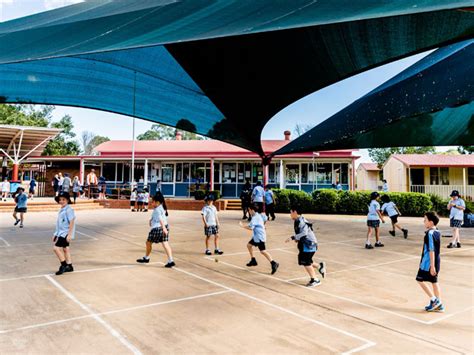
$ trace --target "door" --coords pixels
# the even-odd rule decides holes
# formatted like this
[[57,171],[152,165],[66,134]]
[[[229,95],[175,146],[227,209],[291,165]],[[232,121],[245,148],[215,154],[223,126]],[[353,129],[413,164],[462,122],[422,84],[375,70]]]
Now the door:
[[420,168],[422,169],[411,169],[410,172],[411,179],[410,183],[411,187],[410,191],[424,193],[425,188],[425,184],[424,169]]

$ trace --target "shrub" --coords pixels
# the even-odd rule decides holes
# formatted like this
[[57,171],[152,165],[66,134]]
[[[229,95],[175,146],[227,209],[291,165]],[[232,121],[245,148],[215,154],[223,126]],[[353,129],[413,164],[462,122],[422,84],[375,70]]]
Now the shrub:
[[352,214],[367,214],[368,206],[370,202],[370,192],[362,191],[341,191],[337,193],[339,197],[337,201],[337,210],[339,213]]
[[398,193],[395,192],[391,193],[387,193],[387,194],[400,210],[403,216],[423,216],[427,212],[433,210],[433,204],[430,198],[427,194],[419,193],[405,192],[407,193]]
[[289,211],[290,207],[290,201],[288,191],[290,190],[284,189],[272,189],[276,201],[275,206],[275,212],[287,213]]
[[328,213],[328,214],[337,212],[337,207],[339,198],[339,194],[334,190],[326,189],[321,190],[317,190],[313,191],[312,195],[313,199],[314,212],[319,213]]
[[215,200],[219,200],[221,198],[221,194],[219,190],[211,190],[213,191],[209,191],[209,195],[213,195]]
[[204,190],[198,190],[194,191],[194,194],[195,200],[204,200],[206,196],[206,191]]

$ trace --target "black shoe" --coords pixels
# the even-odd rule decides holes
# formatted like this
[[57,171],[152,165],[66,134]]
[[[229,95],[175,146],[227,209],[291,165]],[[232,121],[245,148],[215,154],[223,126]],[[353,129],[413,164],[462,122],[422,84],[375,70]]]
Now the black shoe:
[[255,258],[253,258],[245,265],[249,267],[253,266],[257,266],[258,264]]
[[20,219],[16,219],[16,223],[15,221],[14,226],[18,225],[18,224],[20,221]]
[[275,217],[273,217],[272,220],[273,221],[277,218]]
[[65,271],[66,273],[67,265],[61,265],[59,269],[55,274],[58,275],[60,275],[64,273]]
[[407,239],[408,235],[408,230],[406,229],[402,229],[404,236],[405,239]]
[[375,247],[385,247],[383,246],[385,245],[380,242],[376,242],[375,245]]
[[244,220],[248,218],[245,214],[242,218],[242,220]]
[[211,251],[207,249],[206,248],[205,255],[212,255]]
[[149,263],[150,259],[148,257],[148,259],[144,257],[141,258],[136,260],[137,263]]
[[279,263],[275,262],[277,261],[272,261],[271,264],[271,273],[272,275],[276,273],[279,267]]
[[389,234],[394,237],[395,235],[395,231],[389,231]]
[[367,249],[373,249],[374,247],[370,244],[366,244],[365,247]]
[[169,268],[171,268],[175,266],[176,264],[175,265],[174,261],[170,261],[172,262],[168,262],[164,267]]
[[132,209],[131,212],[135,212],[135,209]]
[[20,224],[19,228],[23,228],[24,227],[23,224]]
[[148,212],[148,210],[146,209],[142,212]]
[[322,277],[325,278],[326,270],[326,264],[325,262],[321,262],[320,261],[318,270]]
[[67,264],[64,272],[73,272],[74,270],[73,266],[71,265],[73,264]]
[[222,255],[224,252],[219,249],[215,249],[214,252],[214,254],[218,255]]
[[454,243],[449,243],[447,246],[447,248],[452,249],[450,248],[455,248],[456,246],[452,244]]
[[461,244],[459,241],[456,245],[457,248],[461,248]]

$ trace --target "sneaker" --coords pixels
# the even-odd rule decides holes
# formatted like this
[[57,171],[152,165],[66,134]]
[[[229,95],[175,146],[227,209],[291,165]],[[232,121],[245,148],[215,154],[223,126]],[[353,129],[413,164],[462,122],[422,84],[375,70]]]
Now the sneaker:
[[68,264],[67,263],[66,268],[64,272],[73,272],[74,270],[73,266],[71,265],[73,264]]
[[143,257],[141,258],[136,260],[137,263],[149,263],[150,259],[148,258]]
[[431,301],[430,299],[430,304],[427,306],[425,306],[425,311],[430,312],[434,311],[440,307],[441,306],[441,302],[437,299],[435,301]]
[[245,265],[249,267],[253,266],[257,266],[258,264],[255,258],[253,258]]
[[169,262],[163,267],[167,268],[171,268],[175,266],[176,264],[175,265],[174,261],[170,261],[172,262]]
[[395,237],[395,231],[389,231],[389,234],[394,237]]
[[375,247],[385,247],[383,246],[385,245],[380,242],[376,242],[375,245]]
[[214,252],[214,254],[218,255],[222,255],[224,252],[219,249],[215,249]]
[[306,285],[306,287],[315,287],[320,285],[321,283],[322,282],[318,279],[313,280],[315,281],[309,281]]
[[450,248],[455,248],[455,245],[453,243],[449,243],[447,246],[447,248],[452,249]]
[[404,239],[407,239],[408,235],[408,230],[406,229],[402,229],[404,237]]
[[441,305],[434,311],[443,313],[445,310],[445,308],[443,304],[439,304]]
[[319,268],[318,270],[320,274],[321,274],[323,278],[325,278],[326,270],[326,263],[324,262],[320,262],[319,264]]
[[211,251],[207,249],[206,248],[205,255],[212,255]]
[[23,228],[24,227],[23,224],[20,224],[19,228]]
[[271,273],[272,275],[276,273],[279,267],[279,263],[275,262],[277,261],[272,261],[271,266]]
[[243,216],[242,219],[243,220],[247,219],[248,217],[247,216]]
[[20,221],[20,219],[16,219],[16,223],[15,221],[14,226],[18,225],[18,224]]
[[457,242],[456,246],[457,248],[461,248],[461,243],[459,242]]
[[60,269],[54,274],[59,275],[60,275],[64,273],[65,272],[66,272],[67,265],[66,267],[66,265],[62,265],[58,268]]
[[367,249],[373,249],[374,247],[370,244],[366,244],[365,247]]
[[131,212],[135,212],[137,210],[133,209],[132,208]]

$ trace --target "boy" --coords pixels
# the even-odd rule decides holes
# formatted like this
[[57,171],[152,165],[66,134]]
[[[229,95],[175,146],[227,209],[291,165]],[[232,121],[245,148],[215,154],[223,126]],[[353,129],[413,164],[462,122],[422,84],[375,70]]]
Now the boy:
[[29,197],[32,201],[34,198],[35,191],[37,184],[36,180],[37,178],[35,175],[31,180],[29,184]]
[[[440,269],[440,243],[441,235],[436,227],[439,222],[439,218],[435,212],[427,212],[424,217],[424,224],[426,229],[419,270],[416,279],[418,283],[423,290],[430,298],[430,302],[424,309],[429,312],[436,311],[443,312],[445,308],[442,303],[440,297],[440,288],[438,284],[438,276]],[[424,282],[432,283],[433,293],[429,288]]]
[[140,189],[137,195],[137,211],[142,213],[144,204],[145,199],[145,195],[143,191],[141,190]]
[[262,186],[262,185],[261,181],[257,181],[256,185],[252,192],[252,198],[251,203],[257,206],[258,206],[258,213],[262,213],[263,211],[263,205],[265,192]]
[[9,182],[7,177],[5,177],[3,182],[2,185],[2,197],[4,201],[7,201],[7,197],[9,196],[10,192],[10,182]]
[[[24,217],[24,213],[28,212],[27,211],[27,206],[28,198],[26,194],[24,192],[24,188],[20,187],[18,187],[15,194],[14,199],[16,203],[16,206],[14,210],[13,217],[15,220],[14,226],[18,225],[19,222],[20,224],[19,228],[23,228]],[[17,216],[17,212],[18,213],[20,214],[20,218],[18,220]]]
[[447,207],[450,212],[450,227],[453,228],[453,237],[447,248],[461,248],[460,237],[460,227],[463,222],[464,218],[464,211],[466,207],[465,202],[461,198],[459,192],[454,189],[450,195],[451,199],[448,204]]
[[395,236],[395,228],[397,228],[402,231],[405,239],[407,239],[408,235],[408,230],[401,227],[398,222],[398,218],[401,214],[398,208],[395,204],[395,203],[391,201],[390,197],[387,195],[383,195],[381,198],[383,204],[381,208],[381,212],[383,213],[387,213],[390,219],[391,219],[392,227],[392,231],[388,232],[393,236]]
[[70,205],[71,201],[69,193],[65,192],[61,192],[58,196],[55,197],[56,202],[61,206],[58,215],[55,232],[52,239],[54,244],[53,249],[61,264],[59,269],[56,273],[56,275],[60,275],[66,272],[73,272],[74,270],[72,264],[70,249],[70,243],[73,238],[74,240],[75,230],[75,215],[74,211]]
[[[292,206],[290,210],[290,216],[294,223],[295,235],[287,239],[286,242],[293,240],[298,243],[298,248],[299,252],[298,257],[298,264],[304,266],[304,267],[310,278],[310,280],[306,286],[311,287],[319,286],[321,282],[318,278],[317,280],[312,258],[317,250],[317,240],[312,228],[312,226],[302,215],[301,208],[298,206]],[[318,271],[324,279],[326,270],[325,262],[320,262]]]
[[169,227],[167,218],[168,214],[165,200],[163,194],[159,191],[152,199],[151,205],[153,209],[152,217],[149,222],[151,228],[146,243],[146,255],[140,259],[137,259],[136,262],[141,263],[149,263],[150,259],[150,255],[152,251],[153,243],[162,243],[163,247],[168,258],[168,262],[165,265],[166,268],[171,268],[176,265],[173,259],[172,252],[169,242]]
[[270,185],[266,185],[265,188],[265,211],[267,219],[269,219],[271,215],[272,221],[275,220],[274,206],[275,204],[274,194],[272,190]]
[[250,206],[251,202],[251,186],[249,181],[248,178],[242,190],[240,195],[242,211],[243,211],[243,215],[242,220],[248,219],[249,222],[250,220],[250,214],[248,214],[248,207]]
[[252,231],[252,239],[248,242],[247,246],[251,259],[251,260],[245,265],[249,267],[258,265],[254,255],[253,247],[258,247],[262,255],[270,262],[271,266],[271,275],[275,274],[279,266],[279,265],[266,250],[266,232],[262,216],[259,212],[259,206],[255,204],[251,204],[249,207],[249,213],[251,217],[251,221],[248,225],[244,225],[241,221],[239,224],[242,228]]
[[380,210],[380,204],[376,201],[380,196],[378,192],[372,192],[370,196],[371,201],[368,207],[369,211],[367,217],[367,222],[368,230],[366,243],[365,248],[367,249],[371,249],[375,248],[371,245],[370,240],[373,230],[375,230],[375,234],[376,240],[375,247],[381,247],[385,246],[379,241],[379,236],[380,218],[384,224],[385,222]]
[[219,220],[217,214],[217,208],[213,205],[214,197],[213,195],[208,195],[205,200],[205,205],[201,211],[202,219],[204,226],[204,234],[206,238],[205,243],[206,248],[205,255],[211,255],[211,252],[209,248],[209,240],[211,236],[214,236],[214,254],[221,255],[224,253],[219,248]]

